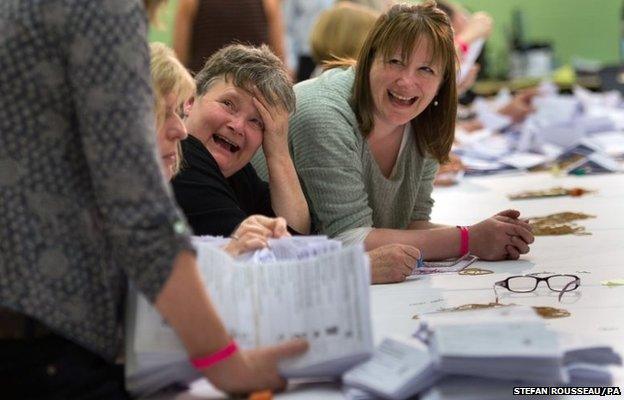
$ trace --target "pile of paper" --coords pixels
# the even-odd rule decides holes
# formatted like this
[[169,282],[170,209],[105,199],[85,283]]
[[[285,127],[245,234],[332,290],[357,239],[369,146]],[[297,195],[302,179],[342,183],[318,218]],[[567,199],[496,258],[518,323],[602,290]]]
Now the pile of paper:
[[453,398],[464,399],[469,398],[480,399],[509,397],[513,386],[574,384],[592,386],[610,384],[613,365],[621,365],[621,358],[608,346],[588,342],[583,338],[562,335],[547,328],[544,322],[530,307],[518,306],[508,306],[481,310],[437,313],[424,316],[413,339],[385,338],[374,352],[372,358],[349,371],[343,377],[344,385],[379,397],[391,399],[405,399],[419,393],[422,399]]
[[560,95],[544,86],[540,88],[540,94],[533,98],[532,105],[535,111],[522,122],[513,124],[510,118],[500,114],[496,110],[513,99],[508,91],[501,91],[494,101],[479,98],[474,101],[472,110],[485,128],[470,133],[457,128],[456,135],[456,144],[452,150],[460,156],[465,167],[467,176],[498,174],[518,172],[544,164],[559,163],[558,157],[569,153],[573,147],[592,142],[592,152],[578,159],[578,163],[561,169],[572,174],[584,174],[618,172],[623,169],[617,163],[617,158],[624,158],[624,110],[619,93],[595,94],[581,88],[575,88],[574,95]]
[[[295,338],[306,338],[311,348],[302,356],[286,360],[280,364],[280,372],[287,377],[312,377],[339,376],[346,370],[369,357],[373,349],[369,305],[370,268],[368,258],[360,245],[342,249],[333,241],[320,238],[311,238],[308,247],[301,238],[287,238],[270,242],[270,249],[243,257],[247,260],[234,260],[216,245],[224,242],[204,239],[195,240],[198,263],[212,301],[222,318],[230,336],[243,348],[252,348],[274,344]],[[133,395],[145,395],[175,383],[188,383],[200,375],[192,368],[182,345],[174,331],[146,299],[134,290],[130,290],[127,311],[126,354],[127,359],[126,376],[126,387]]]

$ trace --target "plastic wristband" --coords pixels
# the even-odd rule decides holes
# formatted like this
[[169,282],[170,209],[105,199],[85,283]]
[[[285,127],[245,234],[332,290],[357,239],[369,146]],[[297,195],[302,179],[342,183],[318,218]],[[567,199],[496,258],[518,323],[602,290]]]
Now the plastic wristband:
[[212,354],[202,357],[194,358],[190,360],[192,364],[195,368],[199,370],[207,368],[228,358],[234,354],[238,349],[236,342],[233,339],[228,345]]
[[460,231],[460,256],[463,256],[469,253],[469,232],[467,227],[463,226],[457,226],[457,227]]

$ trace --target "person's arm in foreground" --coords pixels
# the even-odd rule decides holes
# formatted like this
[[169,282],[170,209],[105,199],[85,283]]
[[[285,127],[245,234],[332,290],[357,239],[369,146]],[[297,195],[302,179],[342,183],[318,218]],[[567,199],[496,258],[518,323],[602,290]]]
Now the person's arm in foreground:
[[[120,265],[124,273],[149,300],[153,302],[179,335],[191,357],[204,356],[224,347],[229,341],[225,330],[209,299],[199,274],[184,223],[166,187],[154,149],[155,127],[144,9],[140,2],[136,0],[120,11],[110,12],[106,7],[94,8],[89,24],[80,23],[83,14],[76,12],[67,16],[66,31],[68,47],[66,63],[78,127],[81,133],[80,142],[92,181],[92,190],[98,207],[92,211],[97,217],[111,250],[110,256]],[[285,382],[278,376],[276,365],[279,358],[304,352],[307,343],[299,342],[237,353],[227,360],[202,372],[220,389],[233,392],[282,387]],[[110,276],[108,271],[101,276]],[[97,57],[91,53],[97,50]]]
[[[175,330],[187,350],[190,358],[200,357],[212,354],[226,346],[230,340],[220,319],[209,298],[196,265],[195,257],[189,252],[182,252],[176,257],[172,273],[156,299],[156,307]],[[307,342],[300,340],[283,343],[273,346],[237,352],[227,359],[203,370],[203,374],[219,389],[231,393],[241,393],[263,389],[282,389],[286,382],[278,375],[277,364],[281,359],[303,353],[307,348]]]
[[264,135],[262,147],[266,158],[272,207],[276,215],[285,218],[291,228],[302,234],[310,233],[310,216],[307,202],[305,198],[292,160],[289,153],[287,136],[288,132],[288,115],[287,111],[276,108],[270,110],[263,98],[257,92],[254,102],[260,114],[264,124]]

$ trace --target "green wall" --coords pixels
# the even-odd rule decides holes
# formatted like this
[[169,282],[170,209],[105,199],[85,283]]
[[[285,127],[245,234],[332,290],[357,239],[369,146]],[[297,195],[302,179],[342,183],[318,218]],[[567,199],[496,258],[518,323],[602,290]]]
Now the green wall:
[[[507,70],[508,58],[508,32],[510,31],[512,10],[517,8],[523,11],[525,41],[548,41],[554,45],[556,66],[570,63],[574,57],[599,61],[605,63],[616,63],[619,59],[620,15],[624,0],[455,0],[473,11],[485,10],[492,15],[494,20],[494,31],[488,43],[488,61],[491,71],[495,75],[503,76]],[[168,4],[161,14],[164,30],[150,29],[150,41],[156,40],[171,44],[171,32],[177,0],[169,0]]]
[[169,0],[166,5],[159,14],[159,19],[161,27],[150,27],[149,36],[149,41],[156,41],[163,42],[170,46],[171,46],[172,42],[172,36],[173,22],[175,14],[175,10],[177,6],[177,0]]
[[507,68],[508,37],[511,27],[512,10],[517,8],[523,11],[525,41],[548,41],[554,45],[556,66],[570,63],[574,57],[599,61],[605,63],[616,63],[619,59],[620,16],[623,0],[456,0],[472,11],[486,11],[491,14],[494,20],[494,32],[488,43],[488,61],[496,74],[502,74]]

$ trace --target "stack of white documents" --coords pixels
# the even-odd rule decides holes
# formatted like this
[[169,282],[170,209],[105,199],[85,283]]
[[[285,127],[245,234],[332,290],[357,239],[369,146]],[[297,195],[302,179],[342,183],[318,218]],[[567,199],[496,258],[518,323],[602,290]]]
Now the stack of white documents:
[[546,327],[545,323],[530,307],[518,306],[506,306],[497,308],[468,311],[435,313],[424,316],[414,338],[406,339],[390,337],[383,340],[370,359],[353,368],[342,377],[346,386],[378,397],[390,399],[405,399],[417,394],[426,399],[481,399],[510,397],[513,386],[550,385],[568,385],[587,386],[610,385],[613,372],[621,370],[621,358],[609,346],[588,342],[586,338],[561,334]]
[[[361,246],[341,249],[334,241],[312,238],[308,249],[301,238],[288,238],[270,242],[270,252],[248,256],[246,261],[235,260],[215,245],[223,241],[196,240],[198,263],[212,301],[222,318],[230,336],[244,349],[276,344],[294,338],[306,338],[310,344],[310,350],[301,356],[280,363],[280,372],[287,377],[312,377],[339,376],[351,367],[369,357],[373,349],[369,305],[370,268],[368,259]],[[127,311],[126,356],[126,387],[133,395],[145,395],[175,383],[188,383],[200,376],[191,366],[184,349],[175,332],[143,296],[131,289]]]

